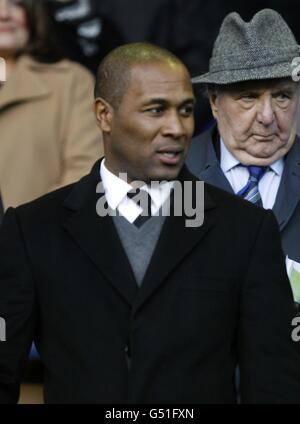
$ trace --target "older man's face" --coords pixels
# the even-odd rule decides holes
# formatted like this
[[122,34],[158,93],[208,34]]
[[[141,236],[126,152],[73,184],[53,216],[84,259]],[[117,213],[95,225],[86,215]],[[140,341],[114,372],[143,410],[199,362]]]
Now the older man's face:
[[220,134],[226,146],[241,163],[248,165],[266,166],[271,164],[286,154],[293,145],[296,126],[296,116],[298,100],[298,84],[288,79],[254,81],[230,85],[215,94],[210,95],[210,101],[214,117],[217,121]]

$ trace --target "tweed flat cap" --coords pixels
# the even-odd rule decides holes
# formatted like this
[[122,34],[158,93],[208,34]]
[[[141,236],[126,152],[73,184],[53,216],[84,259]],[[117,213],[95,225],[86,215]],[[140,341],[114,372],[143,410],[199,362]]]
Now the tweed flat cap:
[[250,22],[245,22],[238,13],[234,12],[226,16],[223,22],[218,36],[215,42],[212,55],[209,66],[209,72],[191,79],[193,83],[198,83],[227,84],[251,80],[290,77],[292,76],[292,68],[291,64],[293,59],[299,56],[300,49],[291,30],[280,14],[271,9],[264,9],[255,14]]

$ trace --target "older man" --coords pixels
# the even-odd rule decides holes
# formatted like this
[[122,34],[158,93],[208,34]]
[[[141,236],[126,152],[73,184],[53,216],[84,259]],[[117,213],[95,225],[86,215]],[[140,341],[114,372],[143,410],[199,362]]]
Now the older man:
[[[171,207],[169,216],[160,213],[167,198],[173,206],[178,203],[179,185],[184,193],[179,204],[195,199],[199,182],[183,166],[193,129],[193,113],[194,97],[188,72],[182,63],[172,54],[155,46],[139,43],[120,47],[109,54],[99,68],[95,93],[96,118],[104,136],[105,158],[97,162],[89,175],[78,182],[6,213],[0,235],[0,315],[6,322],[6,342],[0,343],[0,402],[15,402],[23,363],[33,338],[45,367],[45,400],[49,403],[232,403],[236,401],[234,374],[238,362],[241,372],[241,397],[243,402],[300,402],[300,345],[292,341],[293,301],[281,251],[279,234],[273,212],[265,211],[209,185],[205,186],[205,217],[203,225],[188,228],[186,208],[176,215]],[[148,214],[144,214],[143,202],[136,203],[135,189],[138,180],[140,192],[148,196]]]
[[270,9],[266,9],[257,13],[250,22],[244,22],[237,13],[231,13],[224,20],[215,44],[208,73],[195,78],[193,82],[206,84],[212,111],[217,122],[217,126],[193,140],[187,162],[193,173],[200,178],[212,184],[242,197],[267,209],[273,209],[280,227],[283,248],[287,259],[289,274],[293,274],[294,278],[292,282],[296,301],[300,302],[300,276],[298,272],[300,259],[300,141],[296,134],[296,121],[299,92],[297,82],[293,81],[292,76],[297,74],[297,69],[292,68],[293,59],[299,56],[299,47],[289,27],[278,13]]

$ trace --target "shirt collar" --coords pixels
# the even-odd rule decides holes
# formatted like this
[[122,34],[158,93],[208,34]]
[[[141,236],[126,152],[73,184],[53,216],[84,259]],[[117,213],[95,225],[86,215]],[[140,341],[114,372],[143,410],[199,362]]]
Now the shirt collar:
[[[108,205],[113,209],[117,209],[119,205],[133,187],[124,180],[118,177],[110,171],[109,171],[105,165],[105,159],[103,159],[100,166],[100,174]],[[164,181],[158,184],[154,183],[149,185],[144,185],[140,187],[141,190],[145,190],[150,194],[152,202],[154,203],[154,208],[155,212],[158,211],[164,202],[167,200],[174,185],[174,182]]]
[[285,159],[281,158],[269,166],[276,175],[281,176],[283,176],[282,175],[284,168],[284,160]]
[[163,182],[159,182],[159,184],[155,183],[153,183],[149,185],[144,185],[144,186],[140,188],[143,189],[149,193],[151,197],[151,199],[154,204],[154,213],[156,213],[161,207],[166,200],[167,200],[174,185],[174,182],[164,181]]
[[228,172],[229,171],[233,168],[240,164],[240,163],[232,154],[228,149],[224,143],[222,137],[220,140],[220,150],[221,148],[220,155],[220,165],[224,173]]
[[100,166],[100,174],[104,189],[107,202],[111,209],[115,210],[127,194],[127,192],[131,190],[132,186],[122,179],[118,177],[110,171],[109,171],[105,165],[105,159],[103,159]]
[[[221,168],[223,171],[225,173],[229,171],[235,167],[241,163],[232,155],[232,154],[228,149],[223,141],[222,137],[220,140],[221,148],[221,155],[220,164]],[[276,175],[281,176],[283,172],[284,166],[284,159],[280,158],[272,164],[268,166]]]

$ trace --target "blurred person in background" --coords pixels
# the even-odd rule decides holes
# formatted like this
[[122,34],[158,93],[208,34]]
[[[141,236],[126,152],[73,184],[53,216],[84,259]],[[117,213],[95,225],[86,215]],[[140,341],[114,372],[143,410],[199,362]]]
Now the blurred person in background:
[[46,12],[44,2],[29,0],[0,0],[0,56],[5,59],[7,80],[0,88],[0,132],[1,136],[0,159],[0,188],[4,209],[27,202],[58,187],[72,183],[88,172],[93,163],[102,153],[102,141],[94,119],[91,97],[93,90],[94,80],[91,74],[80,65],[63,59],[62,55],[58,50],[50,20]]
[[72,60],[78,61],[88,68],[95,74],[99,63],[104,56],[114,48],[124,43],[124,38],[117,24],[114,22],[113,17],[105,15],[101,9],[101,1],[95,0],[45,0],[49,11],[56,23],[59,34],[66,56]]

